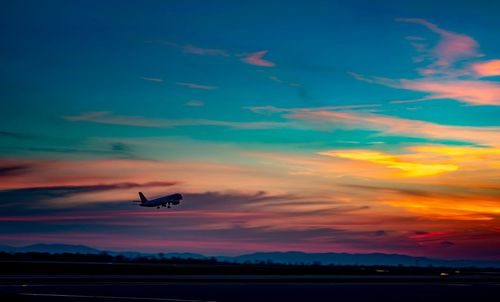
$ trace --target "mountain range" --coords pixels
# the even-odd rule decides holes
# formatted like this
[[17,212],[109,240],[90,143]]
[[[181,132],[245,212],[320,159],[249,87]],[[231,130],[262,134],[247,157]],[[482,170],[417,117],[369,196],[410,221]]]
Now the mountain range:
[[[220,261],[244,263],[271,262],[285,264],[311,264],[334,265],[382,265],[395,266],[399,265],[408,266],[463,267],[489,267],[500,268],[500,261],[474,260],[455,260],[408,256],[408,255],[376,253],[310,253],[289,251],[291,252],[259,252],[234,256],[216,256],[215,258]],[[202,259],[211,257],[200,254],[192,253],[165,253],[157,254],[137,252],[133,252],[105,251],[81,245],[55,244],[35,244],[22,247],[16,247],[5,245],[0,245],[0,251],[12,253],[27,252],[68,253],[95,254],[105,252],[114,256],[119,255],[132,258],[143,256],[161,256],[167,258],[185,258]]]

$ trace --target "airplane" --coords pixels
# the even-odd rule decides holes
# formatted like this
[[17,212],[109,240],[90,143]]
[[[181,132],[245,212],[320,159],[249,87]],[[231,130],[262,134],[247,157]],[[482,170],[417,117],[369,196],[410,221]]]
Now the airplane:
[[148,200],[142,192],[137,193],[139,194],[140,200],[134,200],[134,202],[140,202],[139,206],[146,207],[157,207],[158,209],[162,206],[164,207],[171,208],[171,205],[179,205],[181,200],[183,200],[183,198],[182,194],[178,193],[177,193],[170,195],[165,196],[151,200]]

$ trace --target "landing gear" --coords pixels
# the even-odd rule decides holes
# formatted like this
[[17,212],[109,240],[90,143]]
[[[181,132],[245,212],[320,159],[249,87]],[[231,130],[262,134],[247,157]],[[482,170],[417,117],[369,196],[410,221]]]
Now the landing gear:
[[171,208],[171,206],[169,202],[167,208]]

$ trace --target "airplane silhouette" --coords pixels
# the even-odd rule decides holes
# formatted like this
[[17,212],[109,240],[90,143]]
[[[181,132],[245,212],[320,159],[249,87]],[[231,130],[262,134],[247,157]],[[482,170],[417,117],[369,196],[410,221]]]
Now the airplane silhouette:
[[142,192],[137,193],[139,194],[140,200],[134,200],[134,202],[140,202],[139,206],[146,207],[157,207],[158,209],[162,206],[164,207],[171,208],[171,205],[179,205],[181,201],[183,198],[182,194],[178,193],[157,198],[156,199],[148,200]]

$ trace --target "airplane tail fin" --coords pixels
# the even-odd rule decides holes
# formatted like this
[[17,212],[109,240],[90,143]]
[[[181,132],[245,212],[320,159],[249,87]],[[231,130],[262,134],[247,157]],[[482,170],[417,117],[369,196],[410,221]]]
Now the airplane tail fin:
[[148,200],[144,195],[142,192],[140,192],[138,193],[140,197],[141,203],[144,203],[148,201]]

